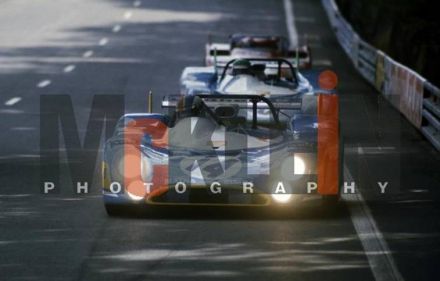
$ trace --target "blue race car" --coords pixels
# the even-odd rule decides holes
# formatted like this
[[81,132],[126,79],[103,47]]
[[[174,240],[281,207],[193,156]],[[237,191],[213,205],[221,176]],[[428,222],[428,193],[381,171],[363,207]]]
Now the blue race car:
[[[102,169],[104,204],[109,215],[115,215],[126,207],[158,205],[271,206],[276,205],[291,206],[298,194],[318,194],[331,201],[337,201],[342,180],[342,163],[338,114],[338,96],[330,94],[310,95],[298,104],[280,102],[275,104],[264,96],[250,95],[217,94],[164,97],[163,106],[170,109],[169,114],[128,114],[121,117],[113,136],[105,144]],[[267,110],[271,116],[270,120],[259,120],[257,110]],[[279,118],[289,114],[289,118]]]

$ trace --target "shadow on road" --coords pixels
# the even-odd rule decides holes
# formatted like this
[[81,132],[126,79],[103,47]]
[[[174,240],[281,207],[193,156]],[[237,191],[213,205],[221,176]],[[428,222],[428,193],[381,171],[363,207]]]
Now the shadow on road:
[[317,202],[308,202],[312,204],[301,202],[297,206],[289,207],[280,206],[264,207],[210,206],[153,206],[133,208],[119,208],[117,217],[122,218],[145,219],[165,220],[170,219],[203,220],[318,220],[327,219],[344,218],[348,216],[345,204],[342,201],[337,204],[323,204],[318,198]]

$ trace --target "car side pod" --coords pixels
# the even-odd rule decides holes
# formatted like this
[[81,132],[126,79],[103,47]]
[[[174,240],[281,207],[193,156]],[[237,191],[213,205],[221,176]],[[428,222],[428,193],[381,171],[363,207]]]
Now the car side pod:
[[337,202],[340,195],[340,187],[342,180],[343,163],[342,158],[341,135],[339,125],[339,97],[335,94],[317,94],[318,131],[317,159],[318,159],[317,169],[318,177],[318,193],[322,195],[324,200]]

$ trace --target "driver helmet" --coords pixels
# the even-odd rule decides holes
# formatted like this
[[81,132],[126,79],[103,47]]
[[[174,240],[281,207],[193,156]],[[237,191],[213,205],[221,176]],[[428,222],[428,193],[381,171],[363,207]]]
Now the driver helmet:
[[232,75],[248,74],[248,75],[252,74],[251,67],[251,63],[246,59],[239,59],[234,62],[232,68]]
[[194,117],[199,115],[201,111],[202,107],[202,101],[200,97],[196,96],[186,96],[182,98],[181,98],[178,103],[176,107],[176,116],[179,120],[180,119],[188,117]]

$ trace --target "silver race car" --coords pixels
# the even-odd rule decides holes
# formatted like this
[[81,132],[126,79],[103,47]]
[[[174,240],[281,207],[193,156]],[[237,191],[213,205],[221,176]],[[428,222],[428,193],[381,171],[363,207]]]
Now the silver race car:
[[262,95],[269,98],[269,99],[283,97],[295,99],[299,98],[303,95],[313,93],[313,88],[307,79],[287,60],[278,58],[272,59],[251,58],[253,59],[234,59],[226,63],[224,67],[220,69],[215,67],[186,67],[183,71],[180,80],[181,95],[192,95],[200,93],[208,93],[221,92],[224,94],[241,94]]

